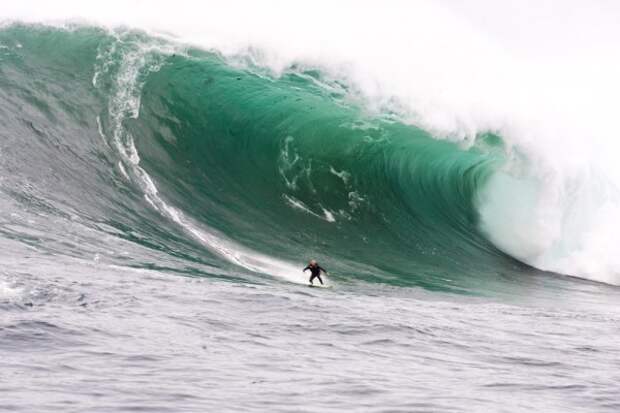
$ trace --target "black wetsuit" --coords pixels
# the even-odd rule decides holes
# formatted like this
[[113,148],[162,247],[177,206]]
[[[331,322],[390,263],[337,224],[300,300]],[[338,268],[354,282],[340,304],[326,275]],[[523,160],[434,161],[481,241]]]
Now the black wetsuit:
[[303,269],[304,272],[309,269],[310,270],[312,274],[309,281],[311,285],[313,283],[313,279],[317,277],[320,282],[323,286],[323,282],[320,275],[322,271],[326,273],[326,271],[321,267],[317,264],[318,265],[312,266],[309,265]]

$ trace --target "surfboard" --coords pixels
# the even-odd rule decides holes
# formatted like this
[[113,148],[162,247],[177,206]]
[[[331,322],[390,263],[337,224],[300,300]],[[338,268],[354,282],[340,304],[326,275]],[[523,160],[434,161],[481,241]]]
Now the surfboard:
[[308,287],[315,288],[331,288],[331,285],[312,284],[308,284]]

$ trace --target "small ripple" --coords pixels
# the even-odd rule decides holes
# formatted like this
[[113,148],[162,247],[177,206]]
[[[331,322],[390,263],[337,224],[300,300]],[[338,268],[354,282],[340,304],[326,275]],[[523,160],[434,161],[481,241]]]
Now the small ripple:
[[583,346],[581,347],[575,347],[575,350],[585,352],[599,352],[601,351],[597,349],[592,347],[587,346]]
[[525,357],[511,356],[502,357],[503,360],[508,362],[512,364],[518,364],[527,366],[540,367],[551,367],[562,366],[563,364],[559,362],[551,361],[543,361]]
[[40,350],[62,346],[70,346],[79,344],[75,337],[84,335],[81,332],[61,327],[55,324],[46,321],[28,320],[23,320],[0,328],[0,348],[12,351],[23,351]]
[[363,342],[362,344],[365,345],[392,345],[397,343],[393,340],[388,338],[379,338],[381,339],[376,339],[368,341]]

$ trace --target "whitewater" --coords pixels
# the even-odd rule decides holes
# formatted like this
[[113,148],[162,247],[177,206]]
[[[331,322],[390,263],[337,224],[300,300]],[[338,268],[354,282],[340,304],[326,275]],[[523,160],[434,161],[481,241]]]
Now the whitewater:
[[[433,2],[217,2],[19,2],[0,10],[0,279],[1,410],[12,411],[508,411],[616,411],[620,405],[617,373],[620,265],[615,249],[620,231],[620,174],[614,102],[620,91],[617,19],[620,9],[609,2],[547,2],[540,4],[476,1],[467,6],[449,0]],[[309,289],[302,269],[312,258],[328,269],[328,289]]]

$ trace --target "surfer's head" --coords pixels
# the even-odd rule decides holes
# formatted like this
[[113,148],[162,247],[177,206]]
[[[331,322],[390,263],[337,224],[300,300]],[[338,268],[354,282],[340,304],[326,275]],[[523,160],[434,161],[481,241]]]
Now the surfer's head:
[[309,265],[313,266],[317,265],[317,264],[316,260],[312,259],[311,261],[310,259]]

